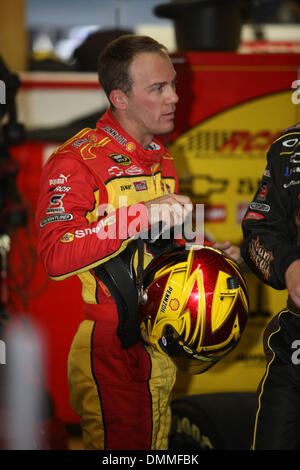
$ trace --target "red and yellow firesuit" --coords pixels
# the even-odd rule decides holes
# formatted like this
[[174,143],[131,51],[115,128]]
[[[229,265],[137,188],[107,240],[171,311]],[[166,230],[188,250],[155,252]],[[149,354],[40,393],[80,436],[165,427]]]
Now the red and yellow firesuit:
[[[95,274],[95,268],[121,253],[132,240],[133,235],[128,228],[133,225],[139,230],[149,227],[143,202],[177,190],[178,182],[172,158],[168,151],[155,138],[147,151],[143,148],[121,128],[114,118],[110,109],[97,122],[96,129],[84,129],[57,149],[48,161],[42,173],[40,194],[36,217],[39,239],[38,252],[46,271],[53,280],[61,280],[76,274],[82,282],[82,294],[84,301],[84,318],[74,338],[68,360],[68,374],[72,407],[81,417],[84,445],[88,449],[166,449],[170,423],[170,393],[175,381],[176,370],[171,360],[139,341],[131,347],[123,349],[116,333],[118,322],[118,310],[110,292]],[[144,265],[151,261],[151,256],[145,250]]]

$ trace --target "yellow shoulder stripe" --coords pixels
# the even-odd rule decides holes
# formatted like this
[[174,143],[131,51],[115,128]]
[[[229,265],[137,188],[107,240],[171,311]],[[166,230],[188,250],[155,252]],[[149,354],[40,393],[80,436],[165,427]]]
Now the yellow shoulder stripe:
[[74,275],[78,275],[84,272],[92,269],[106,262],[112,258],[116,256],[125,249],[127,245],[133,238],[134,237],[132,237],[123,241],[119,249],[112,254],[93,263],[71,272],[58,276],[49,276],[51,280],[58,281],[63,280]]

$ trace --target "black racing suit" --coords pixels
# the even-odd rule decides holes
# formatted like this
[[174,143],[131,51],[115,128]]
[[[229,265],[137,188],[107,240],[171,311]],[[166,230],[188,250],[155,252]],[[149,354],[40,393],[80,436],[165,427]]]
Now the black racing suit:
[[[300,123],[284,131],[272,144],[267,155],[267,164],[258,189],[253,200],[249,206],[242,222],[244,241],[242,245],[242,256],[250,268],[262,281],[276,289],[285,290],[285,272],[292,262],[300,258]],[[286,307],[273,317],[264,334],[264,346],[267,359],[266,372],[259,387],[258,406],[254,433],[253,449],[300,449],[300,362],[297,348],[300,352],[300,311],[288,297]]]

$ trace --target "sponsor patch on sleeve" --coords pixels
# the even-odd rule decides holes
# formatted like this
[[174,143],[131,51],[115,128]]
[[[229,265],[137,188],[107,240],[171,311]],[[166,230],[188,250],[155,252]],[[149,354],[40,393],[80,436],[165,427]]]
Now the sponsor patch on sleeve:
[[259,236],[257,236],[256,239],[251,240],[249,247],[249,254],[252,261],[260,272],[261,272],[263,276],[267,281],[270,277],[270,267],[272,260],[273,262],[274,257],[273,253],[265,248],[260,242]]
[[62,214],[57,214],[49,216],[43,219],[40,223],[40,227],[43,227],[48,224],[51,223],[55,222],[68,221],[73,219],[73,215],[72,214],[64,213]]

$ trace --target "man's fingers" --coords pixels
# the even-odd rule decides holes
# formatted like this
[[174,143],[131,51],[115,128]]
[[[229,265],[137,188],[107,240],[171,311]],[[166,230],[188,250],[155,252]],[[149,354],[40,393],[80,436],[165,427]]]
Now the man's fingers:
[[223,251],[230,248],[231,247],[231,243],[230,241],[227,241],[223,242],[215,242],[213,245],[214,248],[219,249]]
[[188,196],[176,194],[171,194],[173,195],[169,195],[179,203],[183,205],[186,204],[192,204],[192,202],[190,198]]
[[192,204],[191,200],[188,196],[173,194],[168,194],[152,200],[145,203],[146,208],[147,207],[150,224],[156,223],[159,221],[164,221],[170,226],[178,225],[182,225],[186,217],[192,210]]
[[285,275],[286,285],[289,295],[295,304],[296,306],[300,308],[300,286],[299,282],[300,276],[300,259],[298,259],[293,262],[290,265],[287,269]]

